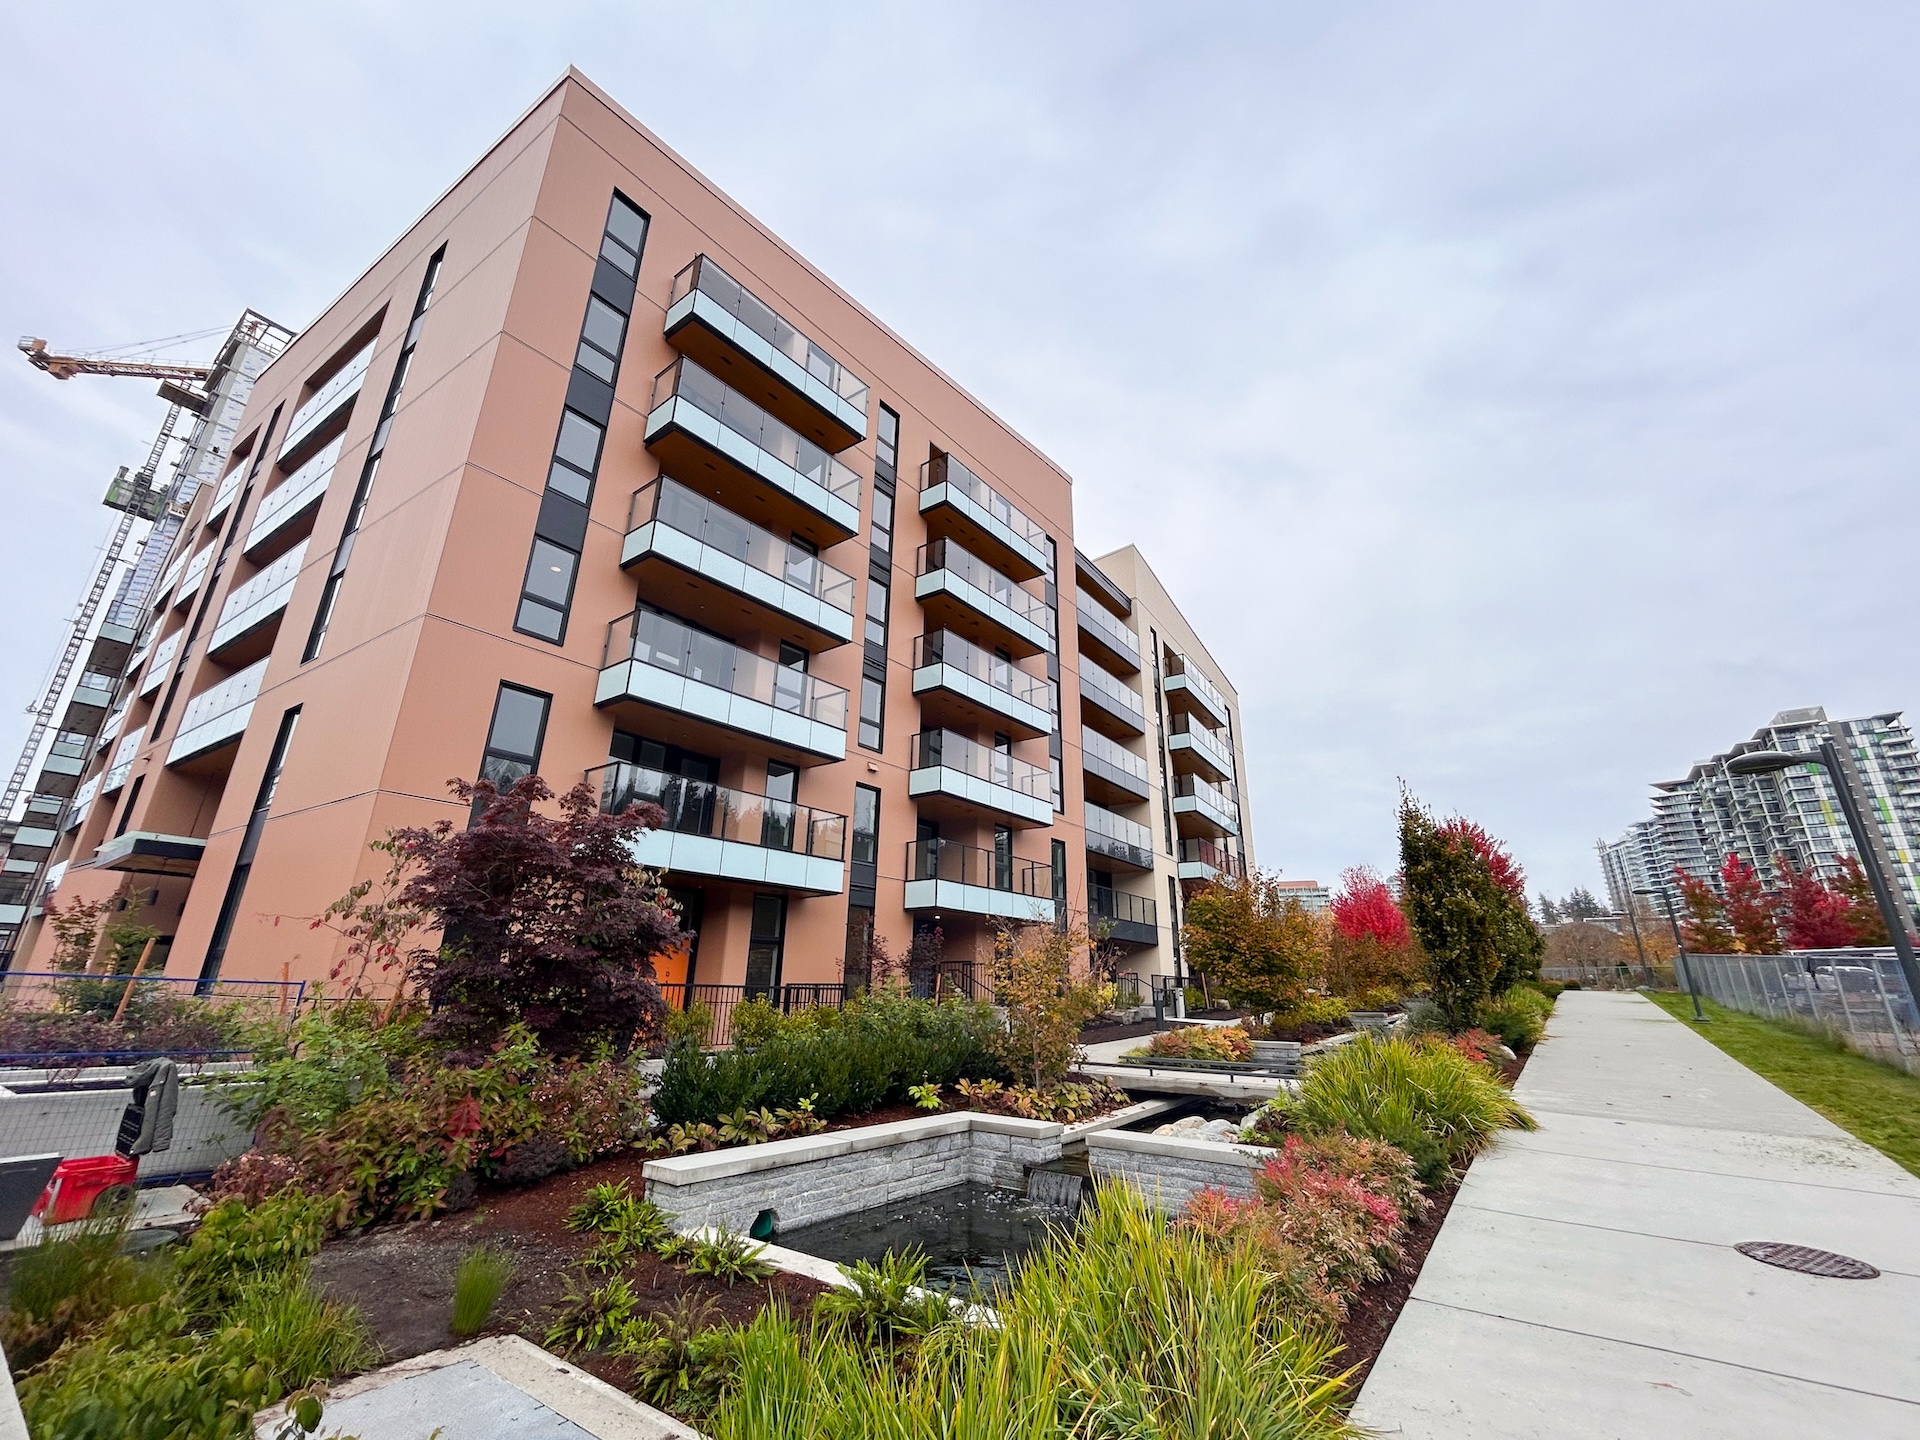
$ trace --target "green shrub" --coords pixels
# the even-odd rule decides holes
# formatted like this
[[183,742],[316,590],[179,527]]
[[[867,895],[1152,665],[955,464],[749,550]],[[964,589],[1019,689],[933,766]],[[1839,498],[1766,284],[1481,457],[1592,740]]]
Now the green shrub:
[[1156,1032],[1142,1050],[1131,1053],[1155,1057],[1180,1058],[1226,1062],[1247,1062],[1253,1058],[1251,1035],[1239,1026],[1191,1026]]
[[577,1278],[568,1279],[560,1313],[546,1332],[543,1343],[546,1348],[562,1353],[600,1348],[612,1341],[635,1313],[638,1301],[625,1277],[616,1276],[597,1287],[583,1287]]
[[765,1247],[729,1230],[719,1228],[706,1235],[695,1239],[686,1267],[689,1274],[709,1276],[730,1285],[743,1281],[757,1281],[775,1274],[775,1266],[764,1257]]
[[83,1440],[238,1440],[251,1434],[252,1412],[302,1388],[371,1365],[378,1355],[358,1312],[322,1298],[311,1285],[306,1260],[318,1246],[330,1204],[289,1192],[249,1211],[236,1200],[215,1205],[171,1268],[161,1261],[142,1262],[145,1289],[130,1288],[120,1298],[131,1301],[20,1380],[20,1397],[32,1434]]
[[952,1310],[945,1296],[925,1288],[926,1255],[915,1247],[903,1252],[889,1252],[876,1262],[856,1261],[844,1267],[850,1286],[833,1288],[816,1298],[813,1315],[849,1337],[871,1346],[901,1337],[920,1338],[932,1333],[951,1318]]
[[515,1261],[506,1251],[486,1244],[473,1247],[464,1255],[456,1268],[451,1323],[454,1334],[464,1339],[478,1333],[485,1325],[495,1304],[511,1279],[515,1268]]
[[729,1387],[737,1371],[740,1350],[738,1332],[718,1323],[718,1311],[710,1299],[683,1294],[667,1309],[650,1318],[631,1320],[622,1328],[612,1347],[613,1353],[629,1361],[633,1389],[648,1403],[684,1416],[698,1417],[707,1413]]
[[896,994],[870,993],[839,1009],[820,1008],[785,1017],[765,1007],[739,1006],[749,1014],[744,1042],[725,1052],[706,1053],[684,1038],[671,1046],[652,1106],[661,1125],[714,1124],[739,1111],[798,1109],[811,1097],[813,1112],[823,1119],[864,1112],[905,1098],[909,1085],[946,1083],[998,1073],[992,1050],[997,1028],[990,1005],[960,1000],[926,1001]]
[[1339,996],[1305,995],[1295,1004],[1273,1014],[1271,1024],[1274,1029],[1312,1025],[1336,1025],[1344,1022],[1355,1006],[1349,999]]
[[1498,1036],[1507,1046],[1516,1051],[1527,1049],[1537,1043],[1544,1033],[1546,1022],[1552,1010],[1553,1001],[1534,989],[1524,986],[1516,986],[1484,1005],[1480,1012],[1480,1028]]
[[1483,1147],[1503,1127],[1533,1129],[1535,1124],[1492,1073],[1443,1042],[1379,1038],[1369,1033],[1322,1056],[1308,1069],[1298,1097],[1285,1108],[1290,1125],[1307,1133],[1337,1130],[1394,1144],[1411,1155],[1423,1181],[1433,1185]]
[[45,1238],[13,1255],[6,1311],[0,1313],[0,1342],[14,1368],[23,1372],[54,1352],[67,1338],[85,1333],[117,1310],[155,1300],[165,1289],[165,1270],[158,1262],[142,1261],[121,1253],[125,1219],[87,1221],[59,1239]]

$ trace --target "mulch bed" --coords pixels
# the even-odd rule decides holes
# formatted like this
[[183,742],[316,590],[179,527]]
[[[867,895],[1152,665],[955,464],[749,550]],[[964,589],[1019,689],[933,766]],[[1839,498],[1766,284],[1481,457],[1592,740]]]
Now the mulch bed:
[[[1407,1301],[1458,1192],[1460,1181],[1428,1194],[1432,1203],[1426,1216],[1409,1230],[1403,1242],[1404,1263],[1394,1272],[1363,1288],[1350,1303],[1347,1321],[1342,1327],[1340,1363],[1354,1367],[1348,1384],[1356,1395],[1382,1350],[1393,1327]],[[1501,1065],[1503,1079],[1510,1088],[1522,1073],[1531,1050]]]
[[[517,1267],[483,1334],[519,1333],[538,1344],[559,1310],[569,1269],[598,1238],[566,1231],[564,1217],[594,1183],[626,1179],[636,1195],[642,1190],[641,1170],[648,1157],[639,1153],[610,1159],[518,1189],[487,1195],[472,1210],[432,1220],[379,1226],[327,1244],[313,1262],[314,1277],[327,1295],[359,1306],[389,1362],[458,1344],[450,1326],[454,1270],[462,1255],[485,1240],[513,1254]],[[718,1321],[745,1322],[776,1299],[802,1317],[825,1285],[785,1273],[764,1282],[733,1285],[690,1275],[648,1254],[625,1272],[645,1314],[669,1310],[683,1294],[712,1300]],[[603,1355],[582,1355],[575,1362],[608,1383],[624,1385],[624,1364]]]

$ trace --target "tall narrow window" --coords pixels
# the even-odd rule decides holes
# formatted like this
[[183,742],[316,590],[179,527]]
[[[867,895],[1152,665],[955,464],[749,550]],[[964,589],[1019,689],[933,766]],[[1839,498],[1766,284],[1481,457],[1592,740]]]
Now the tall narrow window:
[[858,729],[858,743],[861,747],[878,752],[882,747],[884,696],[884,683],[870,676],[863,676]]
[[134,809],[143,788],[145,775],[143,774],[134,779],[128,790],[113,837],[118,838],[126,833],[131,822]]
[[647,216],[617,191],[611,200],[560,421],[513,627],[518,632],[557,644],[564,642],[573,594],[626,335],[634,301],[636,279],[648,225]]
[[300,711],[297,705],[284,712],[246,827],[203,964],[198,989],[204,993],[217,980],[231,937],[252,865],[257,854],[263,831],[283,770]]
[[538,768],[552,696],[503,682],[499,688],[478,778],[491,782],[501,792]]
[[1010,826],[996,823],[993,834],[993,861],[994,867],[993,888],[1006,892],[1012,888],[1013,856],[1013,832]]
[[768,762],[765,792],[767,801],[762,820],[762,845],[768,848],[790,851],[794,848],[798,767],[785,762],[772,761]]
[[865,629],[865,639],[868,644],[884,648],[887,642],[887,626],[890,586],[882,581],[870,579],[867,591]]
[[384,450],[445,254],[444,244],[429,259],[417,299],[394,367],[378,421],[359,478],[301,658],[303,664],[318,658],[334,615],[356,535],[364,519],[370,493]]
[[851,844],[851,859],[854,863],[877,864],[880,793],[878,789],[865,785],[856,785]]
[[868,573],[862,652],[862,688],[857,743],[862,747],[879,753],[884,743],[883,720],[887,674],[888,613],[891,593],[891,557],[895,511],[895,491],[900,419],[898,413],[883,403],[879,407],[875,454],[876,458],[869,536]]
[[745,983],[746,994],[750,997],[777,990],[781,983],[787,902],[785,896],[776,894],[756,894],[753,898]]

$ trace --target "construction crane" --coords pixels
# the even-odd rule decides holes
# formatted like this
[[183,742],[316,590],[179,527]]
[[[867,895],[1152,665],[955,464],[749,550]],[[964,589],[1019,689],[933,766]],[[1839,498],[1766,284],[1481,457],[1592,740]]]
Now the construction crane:
[[72,621],[66,645],[42,696],[26,709],[34,721],[0,803],[0,823],[9,819],[23,792],[38,750],[52,724],[74,667],[90,635],[104,595],[122,563],[135,520],[156,520],[165,506],[166,496],[153,482],[184,408],[202,414],[208,401],[204,392],[194,387],[209,379],[213,367],[140,359],[115,359],[99,354],[64,355],[49,350],[44,340],[23,336],[18,347],[35,367],[63,381],[81,373],[161,379],[160,394],[170,404],[145,463],[130,477],[123,467],[109,487],[104,504],[120,512],[119,522],[104,551],[89,592]]

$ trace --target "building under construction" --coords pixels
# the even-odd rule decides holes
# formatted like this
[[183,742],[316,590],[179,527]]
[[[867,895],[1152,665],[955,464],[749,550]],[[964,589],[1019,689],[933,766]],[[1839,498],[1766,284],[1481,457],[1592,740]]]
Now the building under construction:
[[[256,378],[293,338],[291,331],[249,310],[232,329],[209,366],[58,354],[36,339],[21,340],[20,348],[36,367],[59,379],[96,375],[157,379],[166,410],[146,460],[137,470],[119,469],[102,502],[118,515],[87,594],[82,598],[47,686],[32,710],[33,722],[0,804],[0,971],[6,970],[65,868],[52,857],[70,818],[87,806],[100,782],[83,780],[98,752],[118,742],[130,698],[119,694],[123,680],[140,658],[136,652],[158,584],[197,491],[223,469]],[[175,449],[170,478],[159,481],[170,450]]]

